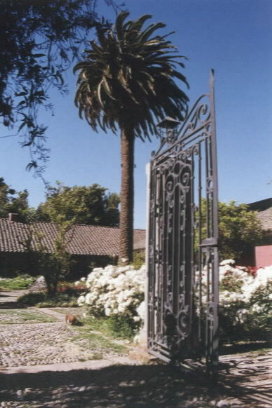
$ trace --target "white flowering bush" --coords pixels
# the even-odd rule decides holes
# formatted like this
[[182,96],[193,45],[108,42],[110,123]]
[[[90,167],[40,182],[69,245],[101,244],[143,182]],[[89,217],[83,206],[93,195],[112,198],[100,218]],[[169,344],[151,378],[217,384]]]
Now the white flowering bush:
[[[219,275],[220,287],[220,319],[221,341],[267,339],[271,338],[272,316],[272,266],[259,269],[254,276],[248,272],[246,267],[235,266],[234,260],[225,260],[220,265]],[[95,316],[105,316],[111,319],[116,327],[121,328],[125,319],[133,329],[139,328],[145,319],[146,307],[144,301],[144,291],[146,276],[145,265],[138,270],[130,266],[120,267],[110,265],[104,268],[95,268],[86,279],[78,281],[76,285],[85,285],[87,292],[78,298],[78,306],[85,306],[89,314]],[[205,285],[203,281],[203,296],[205,291]]]
[[146,271],[144,266],[137,270],[130,266],[121,267],[110,265],[104,268],[95,268],[88,276],[85,282],[88,292],[78,298],[78,305],[87,307],[90,314],[94,316],[121,317],[128,319],[139,327],[143,320],[143,305]]
[[243,267],[236,267],[233,261],[229,260],[221,263],[219,279],[220,279],[220,317],[221,337],[223,341],[226,340],[230,341],[237,340],[267,340],[271,338],[272,316],[272,266],[262,268],[257,271],[255,276],[247,272],[247,269]]

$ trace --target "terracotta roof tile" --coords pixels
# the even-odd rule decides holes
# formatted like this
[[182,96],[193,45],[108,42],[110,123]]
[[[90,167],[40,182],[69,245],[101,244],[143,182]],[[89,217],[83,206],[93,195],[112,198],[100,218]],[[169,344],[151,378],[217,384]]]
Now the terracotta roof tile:
[[263,230],[266,231],[272,230],[272,207],[263,211],[259,211],[257,214],[257,218],[258,218],[261,224]]
[[[118,255],[119,251],[119,228],[84,225],[76,225],[71,228],[67,235],[67,249],[70,254],[77,255],[107,255],[111,256]],[[34,231],[32,249],[39,250],[39,241],[50,253],[54,248],[54,241],[57,236],[57,227],[52,223],[36,223],[31,225],[31,227],[26,224],[7,220],[0,217],[0,252],[24,252],[26,249],[26,242],[30,234],[30,230]],[[134,249],[145,249],[145,230],[134,230]]]
[[257,217],[259,220],[264,231],[271,231],[272,229],[272,198],[268,198],[268,199],[261,200],[253,203],[248,204],[250,210],[257,211]]

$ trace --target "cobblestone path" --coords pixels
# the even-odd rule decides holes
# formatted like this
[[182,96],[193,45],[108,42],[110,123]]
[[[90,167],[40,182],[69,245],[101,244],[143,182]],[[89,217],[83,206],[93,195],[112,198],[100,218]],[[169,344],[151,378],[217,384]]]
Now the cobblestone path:
[[218,384],[211,383],[206,375],[186,373],[177,367],[173,367],[154,361],[143,363],[131,359],[127,356],[104,352],[104,360],[92,360],[97,350],[89,350],[84,340],[76,340],[77,331],[66,325],[63,316],[47,309],[47,315],[53,316],[57,321],[48,323],[0,324],[0,407],[7,408],[146,408],[272,408],[272,351],[262,353],[258,352],[222,356]]
[[71,341],[75,335],[64,323],[56,323],[23,324],[5,325],[1,325],[0,340],[1,353],[0,358],[0,367],[10,367],[23,366],[42,365],[67,362],[73,362],[92,358],[92,353],[82,350],[84,349]]
[[[29,308],[33,313],[37,312],[39,316],[44,314],[45,319],[49,317],[59,321],[44,323],[5,324],[1,324],[1,320],[6,323],[8,314],[0,313],[0,347],[1,351],[0,356],[0,370],[14,367],[46,365],[80,362],[96,359],[113,359],[121,357],[118,353],[113,351],[109,352],[105,347],[98,345],[95,350],[89,347],[88,339],[80,338],[76,328],[68,325],[64,322],[65,315],[61,314],[49,309],[41,309]],[[16,322],[16,313],[12,313],[12,320]],[[20,311],[19,309],[18,320],[20,316]]]
[[206,376],[184,373],[180,369],[163,365],[134,365],[130,364],[114,365],[97,369],[74,369],[67,371],[45,371],[29,373],[19,373],[8,375],[0,375],[0,407],[26,408],[140,408],[271,408],[271,378],[269,379],[272,357],[270,352],[270,368],[260,355],[253,358],[241,356],[239,361],[233,356],[223,358],[225,366],[221,371],[218,384],[210,384]]

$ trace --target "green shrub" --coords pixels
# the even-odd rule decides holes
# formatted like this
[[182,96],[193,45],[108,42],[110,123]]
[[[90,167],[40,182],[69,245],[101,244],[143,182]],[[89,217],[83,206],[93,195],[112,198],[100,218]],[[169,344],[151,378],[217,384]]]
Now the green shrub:
[[132,318],[121,316],[116,315],[108,317],[104,316],[96,317],[92,315],[88,315],[87,317],[83,318],[84,327],[88,327],[91,331],[95,330],[100,332],[106,336],[111,337],[117,339],[126,339],[131,340],[135,335],[138,329],[139,323],[135,323]]
[[233,304],[226,308],[222,308],[219,314],[220,332],[220,337],[221,343],[231,343],[239,341],[259,341],[263,340],[267,341],[271,340],[272,315],[261,312],[257,312],[251,309],[248,304],[238,302],[237,304]]
[[26,274],[22,275],[13,278],[0,279],[0,288],[3,290],[17,290],[26,289],[30,287],[32,285],[36,278]]
[[132,339],[135,335],[139,325],[138,325],[134,322],[132,318],[127,317],[123,316],[114,315],[107,318],[107,323],[111,333],[117,338],[119,338]]
[[144,251],[140,251],[138,252],[134,252],[133,255],[133,260],[132,264],[135,269],[140,269],[145,263],[145,253]]

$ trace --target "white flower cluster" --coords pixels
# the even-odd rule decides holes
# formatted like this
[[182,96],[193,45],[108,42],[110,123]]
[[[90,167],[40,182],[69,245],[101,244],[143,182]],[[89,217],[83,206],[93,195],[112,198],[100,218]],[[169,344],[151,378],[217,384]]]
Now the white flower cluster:
[[[239,290],[224,290],[220,292],[220,303],[226,310],[236,304],[240,304],[241,308],[237,310],[235,319],[237,323],[245,323],[246,317],[253,313],[262,313],[266,310],[268,302],[271,302],[272,296],[264,294],[269,283],[272,284],[272,266],[258,269],[254,277],[246,272],[246,268],[240,267],[236,267],[231,264],[224,263],[220,268],[220,272],[219,275],[221,284],[224,279],[231,279],[232,283],[239,282]],[[256,293],[261,290],[263,294],[258,301],[254,300]]]
[[78,287],[82,285],[86,284],[86,277],[82,277],[79,281],[74,282],[75,287]]
[[240,267],[236,267],[229,265],[225,264],[224,266],[220,266],[219,279],[221,283],[227,276],[234,280],[239,280],[241,283],[241,288],[239,292],[235,291],[224,291],[220,292],[220,299],[221,303],[225,303],[232,302],[236,300],[238,301],[249,302],[253,294],[261,287],[265,288],[270,280],[272,280],[272,266],[267,267],[258,269],[255,277],[251,275],[244,270],[247,268]]
[[[113,315],[128,316],[139,322],[145,321],[146,307],[144,300],[144,291],[146,279],[146,270],[144,266],[138,270],[134,270],[132,266],[120,267],[110,265],[104,268],[96,268],[88,275],[87,279],[82,279],[75,284],[80,285],[84,284],[88,293],[80,296],[78,300],[79,306],[86,306],[91,314],[111,316]],[[272,284],[272,266],[259,269],[255,276],[250,275],[244,267],[235,266],[235,262],[231,260],[225,260],[220,264],[219,277],[221,285],[225,279],[229,279],[233,285],[233,289],[220,290],[220,303],[223,307],[226,313],[229,308],[236,304],[238,305],[236,317],[237,322],[243,323],[249,313],[263,313],[265,305],[262,300],[253,302],[252,299],[258,289],[265,289],[270,281]],[[272,301],[272,293],[265,298],[266,304]],[[202,277],[203,281],[203,295],[205,298],[205,286],[204,282],[206,278],[204,273]]]
[[79,297],[78,302],[79,306],[86,305],[92,315],[105,315],[107,316],[116,315],[130,316],[136,321],[142,320],[144,306],[143,304],[144,290],[146,278],[146,271],[144,266],[138,270],[134,270],[132,266],[119,267],[110,265],[104,268],[95,268],[88,276],[85,283],[89,291],[88,293]]

